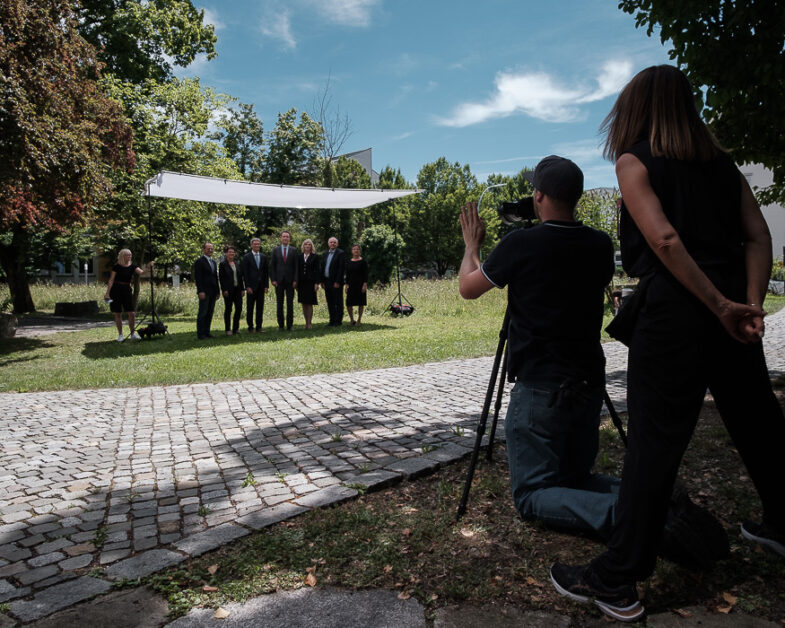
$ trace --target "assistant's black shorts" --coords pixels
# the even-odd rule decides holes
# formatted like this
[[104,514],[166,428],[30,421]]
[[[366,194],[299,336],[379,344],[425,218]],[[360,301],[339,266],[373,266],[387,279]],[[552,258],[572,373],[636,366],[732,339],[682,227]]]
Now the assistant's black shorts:
[[115,313],[130,312],[134,312],[133,297],[130,286],[120,286],[114,285],[110,292],[110,297],[112,301],[110,304],[110,311]]

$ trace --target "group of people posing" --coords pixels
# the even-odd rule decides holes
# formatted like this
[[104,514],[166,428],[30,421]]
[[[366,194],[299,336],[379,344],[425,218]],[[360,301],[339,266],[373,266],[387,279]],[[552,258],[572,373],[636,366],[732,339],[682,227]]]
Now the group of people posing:
[[295,291],[302,307],[306,330],[312,328],[314,306],[318,304],[318,289],[322,287],[329,314],[329,326],[342,326],[344,314],[344,294],[350,325],[359,326],[367,299],[368,265],[357,243],[351,247],[352,256],[348,261],[335,236],[328,239],[328,251],[321,255],[317,253],[311,239],[304,240],[299,251],[292,245],[290,231],[283,230],[280,236],[281,244],[273,249],[269,256],[261,252],[261,241],[258,237],[251,240],[251,250],[238,261],[236,247],[229,245],[224,248],[224,258],[217,264],[213,258],[214,246],[208,242],[203,245],[202,254],[194,264],[193,275],[199,299],[199,308],[197,318],[197,338],[202,339],[212,337],[210,331],[215,304],[220,294],[223,298],[225,334],[230,335],[239,333],[243,301],[246,305],[246,321],[249,333],[261,333],[265,298],[271,283],[276,293],[278,330],[292,330],[294,316],[293,309]]

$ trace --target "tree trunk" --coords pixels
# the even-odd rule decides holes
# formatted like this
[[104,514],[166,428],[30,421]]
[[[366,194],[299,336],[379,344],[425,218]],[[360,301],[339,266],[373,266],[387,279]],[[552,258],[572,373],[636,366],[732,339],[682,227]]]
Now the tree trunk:
[[13,313],[18,314],[34,312],[35,309],[30,290],[29,280],[25,266],[26,243],[27,239],[23,231],[15,228],[10,245],[0,244],[0,263],[6,275],[8,283],[13,306]]

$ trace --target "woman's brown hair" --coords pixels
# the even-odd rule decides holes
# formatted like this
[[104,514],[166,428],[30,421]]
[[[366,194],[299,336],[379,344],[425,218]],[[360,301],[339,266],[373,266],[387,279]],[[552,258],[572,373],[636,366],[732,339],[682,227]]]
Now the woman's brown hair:
[[691,86],[683,72],[674,66],[660,65],[647,68],[638,73],[623,89],[613,107],[602,123],[599,131],[607,136],[602,154],[611,161],[615,161],[638,141],[649,140],[652,155],[688,161],[712,159],[724,150],[699,116]]

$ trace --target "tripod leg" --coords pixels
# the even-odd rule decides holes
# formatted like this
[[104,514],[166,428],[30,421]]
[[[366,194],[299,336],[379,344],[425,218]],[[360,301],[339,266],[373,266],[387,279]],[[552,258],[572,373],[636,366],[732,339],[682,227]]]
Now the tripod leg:
[[501,359],[506,345],[509,316],[509,312],[506,312],[502,328],[499,334],[499,340],[483,407],[480,419],[478,425],[474,448],[471,456],[469,468],[457,514],[457,520],[460,520],[465,513],[474,473],[482,444],[482,439],[485,432],[489,411],[497,379]]
[[496,402],[494,408],[494,413],[489,434],[488,445],[486,451],[486,461],[493,461],[493,452],[495,436],[496,431],[506,382],[507,368],[507,347],[505,347],[501,370],[501,375],[499,379],[499,385],[496,398]]
[[605,403],[615,427],[617,428],[622,441],[626,449],[627,443],[627,439],[622,422],[611,400],[606,389],[604,392],[604,399]]

